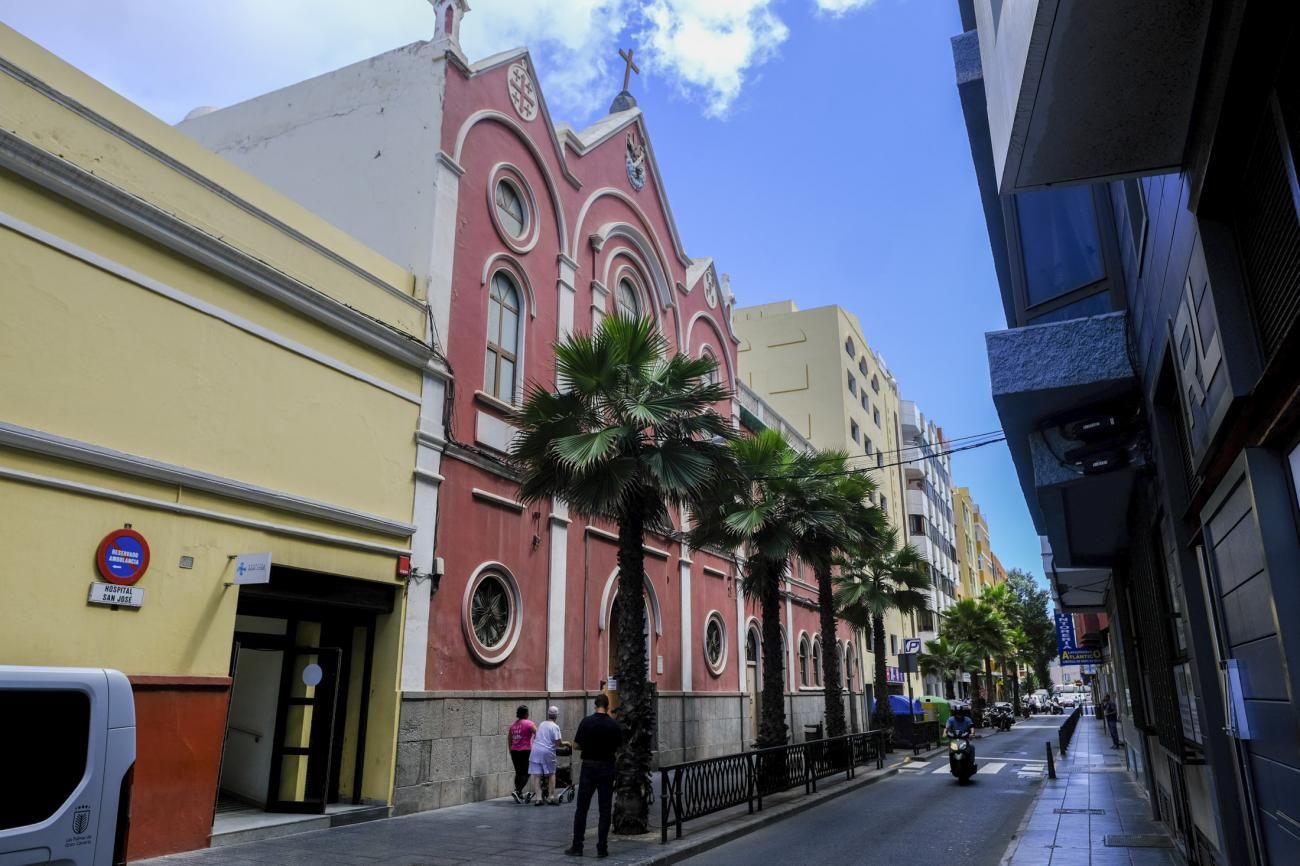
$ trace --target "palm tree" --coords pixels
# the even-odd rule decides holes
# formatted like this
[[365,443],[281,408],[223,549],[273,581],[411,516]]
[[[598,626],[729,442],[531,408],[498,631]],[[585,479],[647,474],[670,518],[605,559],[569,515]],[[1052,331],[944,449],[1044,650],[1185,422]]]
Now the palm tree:
[[977,713],[982,713],[984,707],[993,697],[993,679],[992,658],[1005,653],[1005,622],[994,608],[977,600],[968,598],[956,602],[945,611],[941,631],[952,639],[970,644],[984,658],[986,695],[982,698],[977,697],[972,703]]
[[875,659],[874,686],[875,705],[873,720],[876,727],[887,730],[893,728],[893,716],[888,697],[884,617],[891,609],[906,614],[925,610],[931,583],[926,562],[917,549],[908,543],[900,545],[896,529],[890,528],[883,535],[879,544],[849,551],[841,557],[836,601],[841,617],[860,627],[870,626]]
[[520,472],[520,498],[529,503],[553,497],[565,501],[579,515],[612,520],[618,527],[619,597],[625,602],[616,606],[618,644],[616,648],[624,746],[618,757],[614,819],[616,833],[646,833],[650,792],[648,778],[655,722],[652,692],[647,686],[647,661],[642,637],[645,629],[645,581],[643,544],[646,527],[669,526],[669,508],[694,504],[732,465],[727,443],[734,435],[731,424],[712,407],[730,396],[726,389],[710,381],[717,361],[673,354],[650,319],[605,318],[593,334],[576,333],[555,345],[556,372],[565,389],[555,392],[533,383],[524,404],[511,418],[518,431],[510,456]]
[[[875,483],[863,473],[846,471],[847,456],[839,452],[823,452],[820,456],[824,479],[816,479],[806,487],[805,507],[827,511],[826,518],[808,522],[809,531],[801,540],[799,550],[802,557],[811,564],[817,579],[820,626],[825,646],[830,646],[835,637],[837,615],[833,577],[836,553],[850,550],[867,551],[879,548],[886,523],[883,514],[876,508],[867,504],[868,496],[877,489]],[[822,658],[827,737],[837,737],[847,732],[838,652],[823,650]]]
[[811,481],[824,474],[825,466],[818,456],[801,453],[791,447],[777,431],[768,429],[730,443],[736,474],[731,477],[721,475],[708,500],[695,510],[691,538],[692,546],[714,545],[745,549],[743,592],[759,601],[762,637],[762,684],[757,745],[762,748],[786,744],[788,735],[784,712],[785,668],[780,620],[781,587],[789,560],[802,542],[813,534],[815,525],[825,521],[825,531],[832,531],[839,521],[831,509],[810,507]]
[[951,641],[944,637],[940,637],[926,643],[926,651],[920,654],[919,664],[924,674],[938,677],[945,685],[948,698],[956,698],[956,683],[960,681],[961,674],[973,668],[978,669],[981,662],[980,656],[971,645],[956,641]]
[[1019,693],[1018,656],[1023,653],[1028,640],[1022,627],[1023,619],[1023,610],[1019,599],[1005,582],[987,588],[980,597],[980,601],[998,613],[1004,621],[1004,648],[1000,658],[1004,674],[1004,684],[1009,677],[1011,682],[1013,708],[1019,710]]

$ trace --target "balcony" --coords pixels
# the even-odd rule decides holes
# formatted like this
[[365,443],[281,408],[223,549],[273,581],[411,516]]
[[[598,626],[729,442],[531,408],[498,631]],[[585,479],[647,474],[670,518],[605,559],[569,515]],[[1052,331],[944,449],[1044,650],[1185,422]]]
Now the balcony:
[[1210,22],[1211,0],[973,0],[998,190],[1005,195],[1060,184],[1079,183],[1177,170],[1182,163],[1192,117],[1202,56]]
[[1137,382],[1127,352],[1127,315],[1123,312],[986,334],[994,401],[1035,527],[1045,539],[1045,568],[1061,607],[1067,610],[1103,609],[1110,586],[1110,569],[1117,552],[1126,544],[1125,508],[1144,457],[1129,424]]

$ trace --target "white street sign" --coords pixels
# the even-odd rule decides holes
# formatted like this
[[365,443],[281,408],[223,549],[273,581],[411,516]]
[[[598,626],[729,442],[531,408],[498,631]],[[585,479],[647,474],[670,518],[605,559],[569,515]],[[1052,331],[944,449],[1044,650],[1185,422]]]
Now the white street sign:
[[88,599],[89,603],[114,606],[141,607],[143,603],[144,595],[143,587],[120,585],[103,582],[92,582],[90,586]]
[[243,553],[238,555],[235,560],[233,584],[265,584],[270,582],[271,552],[263,553]]

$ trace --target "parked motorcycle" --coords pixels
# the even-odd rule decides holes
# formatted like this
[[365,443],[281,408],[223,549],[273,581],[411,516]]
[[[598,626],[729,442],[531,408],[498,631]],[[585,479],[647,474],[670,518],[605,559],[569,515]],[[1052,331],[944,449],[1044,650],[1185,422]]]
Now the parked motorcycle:
[[1063,714],[1063,708],[1057,700],[1053,699],[1050,706],[1050,713],[1053,715],[1059,715]]
[[1014,723],[1014,713],[1010,704],[1003,702],[992,704],[990,711],[990,724],[996,730],[1004,731],[1009,731]]
[[957,780],[958,784],[966,784],[976,772],[975,749],[971,740],[971,735],[969,733],[952,738],[949,743],[949,759],[950,771]]

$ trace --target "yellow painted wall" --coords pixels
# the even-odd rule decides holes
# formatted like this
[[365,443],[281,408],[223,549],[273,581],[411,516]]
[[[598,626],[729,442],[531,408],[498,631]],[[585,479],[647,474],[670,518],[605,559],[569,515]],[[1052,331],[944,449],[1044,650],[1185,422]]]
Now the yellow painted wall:
[[[53,103],[32,87],[9,76],[0,76],[0,127],[158,207],[354,307],[415,334],[424,333],[424,310],[380,289],[329,257],[305,252],[301,242],[282,230],[271,228],[264,221],[69,108]],[[110,123],[117,124],[148,145],[162,151],[207,180],[308,237],[409,297],[417,290],[411,274],[209,150],[0,23],[0,56]]]
[[[403,523],[411,521],[421,372],[384,355],[32,183],[0,169],[0,215],[13,224],[0,232],[0,421]],[[231,586],[234,553],[271,551],[274,564],[394,585],[398,608],[378,620],[368,724],[364,798],[387,802],[391,793],[398,709],[403,595],[395,574],[396,552],[409,546],[409,537],[356,528],[346,521],[302,516],[270,502],[255,503],[0,446],[0,591],[0,663],[107,666],[135,675],[226,677],[240,588]],[[410,274],[0,24],[0,56],[66,97],[62,102],[11,76],[0,76],[0,128],[191,226],[414,339],[422,339],[427,321]],[[141,581],[143,608],[116,610],[86,603],[98,544],[106,533],[127,524],[145,535],[152,561]],[[212,307],[205,312],[165,295],[171,290]],[[223,319],[233,315],[265,331],[260,336]],[[270,214],[270,220],[230,200],[232,196]],[[330,256],[303,241],[304,236],[328,248]],[[348,263],[373,275],[382,285],[354,272]]]
[[[897,422],[901,402],[897,382],[880,363],[855,315],[839,306],[826,306],[800,311],[791,300],[736,309],[733,324],[741,343],[737,350],[740,377],[818,448],[843,450],[853,456],[851,466],[876,467],[877,459],[866,456],[862,435],[870,439],[874,450],[883,452],[883,464],[899,463],[902,436]],[[885,467],[871,474],[887,502],[890,522],[900,533],[900,538],[907,540],[905,489],[901,466]],[[896,634],[900,640],[915,633],[911,623],[892,611],[886,619],[886,649],[889,634]],[[862,408],[860,395],[866,387],[869,405],[880,409],[881,423],[877,426],[873,413]],[[857,421],[861,437],[855,443],[851,437],[850,421]],[[850,394],[847,383],[850,373],[856,379],[858,394]],[[915,694],[921,694],[921,676],[911,675]],[[855,354],[851,359],[844,347],[847,338],[853,339]],[[869,652],[863,658],[869,672],[875,655]],[[879,393],[869,387],[873,374],[880,385]],[[866,359],[867,374],[860,372],[859,361]],[[888,665],[897,663],[891,655]]]

